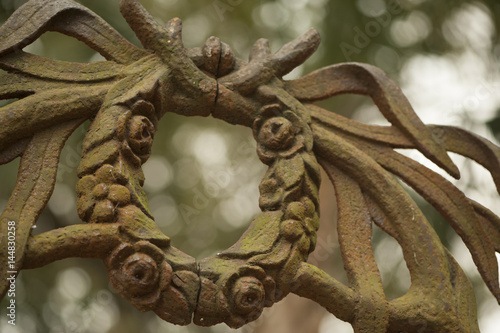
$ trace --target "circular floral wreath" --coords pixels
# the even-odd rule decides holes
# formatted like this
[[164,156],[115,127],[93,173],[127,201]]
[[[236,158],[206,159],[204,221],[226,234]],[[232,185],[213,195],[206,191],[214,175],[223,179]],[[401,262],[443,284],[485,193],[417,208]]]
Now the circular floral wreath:
[[[252,222],[248,230],[236,244],[215,256],[201,260],[197,276],[187,266],[175,271],[175,259],[170,262],[167,253],[173,247],[160,248],[161,244],[154,240],[144,240],[144,236],[137,234],[137,227],[129,227],[130,221],[141,221],[143,229],[145,220],[152,222],[147,206],[143,205],[136,187],[129,181],[131,170],[137,171],[137,161],[145,161],[143,155],[151,150],[154,123],[137,111],[152,103],[140,100],[130,107],[118,105],[115,109],[125,130],[117,128],[112,137],[113,141],[122,142],[117,152],[108,149],[103,152],[93,152],[92,149],[102,149],[103,145],[84,144],[87,150],[82,161],[81,178],[77,186],[79,212],[82,218],[97,223],[115,222],[122,224],[127,233],[126,241],[117,246],[107,257],[106,263],[110,276],[110,282],[119,293],[142,311],[152,310],[169,321],[185,325],[190,319],[189,313],[194,312],[194,322],[204,326],[224,322],[233,327],[239,327],[257,318],[264,308],[286,296],[290,280],[289,273],[297,270],[298,266],[314,248],[316,240],[316,232],[319,226],[318,203],[319,170],[312,152],[312,136],[308,114],[303,114],[305,108],[293,109],[277,99],[273,103],[261,107],[253,125],[253,131],[257,144],[258,157],[269,167],[260,185],[261,198],[259,202],[263,212]],[[106,164],[92,168],[87,167],[94,156],[105,157]],[[182,276],[187,276],[194,282],[188,287]],[[98,121],[91,126],[99,126]],[[260,234],[266,234],[263,240]]]

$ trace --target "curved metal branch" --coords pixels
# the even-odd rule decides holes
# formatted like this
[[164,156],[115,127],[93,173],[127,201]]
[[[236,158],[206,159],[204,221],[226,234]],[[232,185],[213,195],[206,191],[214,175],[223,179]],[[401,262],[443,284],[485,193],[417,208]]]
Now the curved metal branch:
[[268,82],[275,76],[280,78],[305,61],[318,47],[320,40],[319,34],[315,29],[311,29],[294,40],[284,45],[279,51],[274,54],[270,54],[268,42],[263,39],[257,41],[253,46],[249,64],[241,64],[239,68],[232,73],[219,79],[219,83],[230,90],[239,92],[243,95],[247,95],[254,91],[257,87]]
[[389,319],[389,307],[385,295],[379,270],[375,258],[372,246],[372,220],[360,187],[357,182],[334,166],[330,166],[327,171],[335,189],[338,210],[337,227],[339,243],[346,272],[351,287],[359,293],[358,311],[352,324],[356,332],[385,332]]
[[23,269],[32,269],[42,267],[57,260],[75,257],[78,258],[85,258],[104,259],[121,241],[119,234],[119,226],[115,224],[95,223],[97,224],[90,224],[74,225],[50,231],[34,236],[30,237],[27,243],[25,257],[23,263]]
[[298,295],[312,300],[322,306],[338,318],[347,322],[353,322],[355,316],[354,312],[349,310],[356,307],[359,296],[357,292],[341,283],[322,270],[308,263],[302,263],[297,271],[294,279],[296,282],[292,292]]

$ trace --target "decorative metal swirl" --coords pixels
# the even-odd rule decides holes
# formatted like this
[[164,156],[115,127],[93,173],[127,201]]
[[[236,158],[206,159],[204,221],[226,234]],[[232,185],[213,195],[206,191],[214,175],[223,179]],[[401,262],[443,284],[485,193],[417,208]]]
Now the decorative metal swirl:
[[[352,63],[326,67],[291,82],[281,78],[306,60],[319,45],[319,34],[313,29],[271,54],[267,40],[256,41],[248,62],[236,59],[229,46],[212,36],[201,48],[185,49],[182,44],[180,19],[173,19],[160,27],[136,0],[122,0],[121,12],[145,48],[141,49],[130,44],[97,15],[71,0],[31,0],[17,10],[0,29],[0,68],[8,73],[0,75],[0,99],[19,98],[16,102],[0,108],[0,164],[21,156],[18,182],[0,221],[3,236],[10,220],[19,223],[15,263],[0,258],[1,267],[12,265],[10,271],[39,267],[56,260],[74,256],[103,259],[113,287],[140,311],[152,311],[168,322],[184,325],[192,321],[203,327],[223,322],[235,329],[259,317],[263,310],[292,292],[316,301],[337,317],[352,324],[356,332],[421,332],[414,322],[425,322],[425,332],[477,332],[475,302],[470,283],[413,201],[392,177],[397,175],[437,208],[466,243],[482,276],[492,293],[500,300],[496,251],[500,251],[500,218],[469,199],[444,178],[392,149],[415,148],[456,178],[460,173],[447,154],[447,150],[469,157],[486,167],[500,190],[500,149],[491,143],[464,130],[442,126],[424,126],[398,87],[381,70],[368,65]],[[200,262],[176,249],[154,223],[143,188],[144,176],[140,166],[148,160],[159,119],[167,112],[213,117],[252,128],[260,160],[269,167],[259,187],[261,212],[234,246]],[[54,185],[59,155],[68,136],[86,119],[93,120],[83,142],[82,159],[78,169],[77,203],[79,217],[87,224],[64,227],[32,237],[30,230],[49,199]],[[335,186],[339,210],[338,235],[350,286],[345,286],[307,262],[308,255],[314,250],[319,221],[320,164]],[[386,300],[371,244],[372,222],[400,242],[413,281],[408,293],[398,299]],[[108,61],[86,64],[75,64],[43,58],[19,51],[49,29],[78,38],[103,55]],[[324,110],[310,103],[344,93],[368,94],[393,126],[381,127],[361,124]],[[2,296],[9,286],[2,275],[0,285]],[[7,252],[9,242],[2,236],[0,250]]]

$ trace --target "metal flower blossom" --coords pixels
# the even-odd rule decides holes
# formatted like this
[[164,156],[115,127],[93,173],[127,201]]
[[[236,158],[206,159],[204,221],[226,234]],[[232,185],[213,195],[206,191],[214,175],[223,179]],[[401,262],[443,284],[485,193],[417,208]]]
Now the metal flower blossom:
[[[500,251],[500,218],[462,193],[446,179],[393,149],[416,149],[455,178],[460,172],[446,153],[450,151],[471,158],[489,170],[500,191],[500,149],[491,142],[459,128],[423,125],[398,87],[380,70],[367,64],[349,63],[327,67],[290,82],[281,77],[305,61],[317,48],[320,38],[314,28],[272,54],[266,40],[257,40],[247,62],[236,58],[228,45],[211,36],[201,48],[185,49],[181,37],[181,21],[176,18],[161,27],[136,0],[121,0],[120,11],[145,48],[133,46],[93,12],[71,0],[30,0],[13,14],[0,29],[0,68],[7,72],[0,75],[0,99],[19,99],[0,108],[0,164],[21,157],[17,184],[0,219],[0,251],[9,253],[7,229],[11,220],[17,222],[16,258],[0,257],[1,272],[35,268],[68,257],[102,258],[114,288],[141,311],[152,311],[165,320],[182,326],[192,321],[204,327],[222,322],[237,328],[259,317],[263,310],[291,293],[310,298],[339,318],[352,324],[356,332],[477,332],[476,306],[471,284],[411,198],[393,177],[397,176],[433,205],[462,237],[490,291],[500,300],[496,251]],[[236,244],[216,255],[199,261],[176,249],[154,223],[143,187],[144,177],[140,166],[147,161],[160,117],[172,112],[187,116],[209,116],[253,128],[259,158],[269,167],[259,187],[261,212]],[[54,186],[60,152],[68,136],[87,119],[92,121],[82,145],[82,159],[77,172],[78,215],[86,223],[57,229],[34,236],[29,232],[50,198]],[[318,228],[320,164],[335,187],[338,210],[338,238],[350,285],[345,286],[306,261],[314,247]],[[373,222],[400,243],[412,280],[410,291],[398,298],[387,301],[371,245]],[[53,60],[20,51],[49,29],[79,39],[104,56],[106,61],[84,64]],[[316,106],[313,102],[346,93],[369,95],[392,126],[371,126],[352,121]],[[2,274],[0,289],[2,297],[10,286]],[[412,324],[424,321],[424,328]]]
[[114,288],[127,299],[131,301],[137,308],[143,311],[152,310],[158,302],[161,294],[170,284],[172,276],[172,267],[162,259],[164,259],[160,249],[148,242],[139,241],[133,245],[123,243],[109,256],[107,265],[110,273],[110,281]]

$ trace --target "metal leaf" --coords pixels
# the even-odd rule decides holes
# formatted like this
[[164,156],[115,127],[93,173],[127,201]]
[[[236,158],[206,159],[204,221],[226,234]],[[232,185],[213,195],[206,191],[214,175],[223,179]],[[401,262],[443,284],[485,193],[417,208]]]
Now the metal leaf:
[[109,87],[108,85],[94,85],[91,90],[86,87],[82,87],[69,89],[57,89],[41,92],[37,94],[29,96],[0,108],[0,122],[2,126],[0,133],[0,152],[18,140],[33,136],[37,132],[43,129],[53,126],[58,123],[73,119],[87,118],[93,116],[99,108]]
[[410,104],[398,86],[381,70],[371,65],[355,63],[346,63],[327,67],[309,74],[302,78],[287,83],[286,90],[292,95],[301,101],[306,102],[321,100],[339,94],[350,93],[366,95],[370,96],[386,119],[390,122],[409,138],[419,149],[422,153],[445,170],[451,175],[458,179],[460,174],[458,169],[429,129],[425,126],[415,113]]
[[358,139],[376,142],[385,144],[394,148],[414,148],[415,144],[408,139],[400,130],[393,126],[368,125],[348,118],[322,108],[313,104],[306,104],[306,106],[310,111],[313,119],[313,123],[335,133],[342,134],[343,137],[354,137]]
[[[386,127],[365,125],[352,121],[340,121],[340,116],[332,114],[315,106],[309,106],[313,113],[314,121],[322,127],[335,130],[347,140],[353,143],[386,169],[399,177],[412,187],[440,212],[466,243],[483,278],[494,295],[499,299],[500,293],[498,282],[498,268],[494,248],[500,245],[490,243],[485,231],[496,227],[495,220],[491,214],[486,214],[488,218],[482,217],[476,213],[463,193],[441,176],[418,163],[395,152],[390,148],[417,148],[402,133],[393,127]],[[445,149],[458,153],[475,160],[486,167],[492,174],[497,184],[500,177],[499,167],[500,159],[500,149],[486,140],[466,131],[452,127],[440,126],[428,126],[431,130],[440,140]]]
[[[447,262],[443,246],[436,234],[414,202],[395,180],[377,163],[365,153],[347,141],[332,133],[318,127],[314,127],[315,142],[314,150],[320,161],[328,161],[357,181],[362,190],[367,192],[380,206],[388,217],[390,222],[398,234],[402,245],[404,257],[412,278],[412,286],[425,285],[430,291],[440,287],[441,281],[436,281],[434,277],[448,271]],[[424,238],[427,245],[422,247],[409,246],[409,244],[420,244]],[[424,270],[419,269],[420,264],[428,268]]]
[[221,257],[238,258],[247,258],[257,254],[268,253],[272,250],[276,240],[279,238],[280,224],[283,214],[281,211],[268,211],[257,216],[252,222],[250,226],[247,230],[241,237],[238,242],[231,247],[219,253]]
[[304,161],[301,154],[296,154],[289,159],[280,159],[276,161],[276,165],[273,167],[275,171],[277,178],[283,185],[285,189],[289,189],[300,182],[302,180],[305,169],[304,165]]
[[[447,311],[451,320],[447,322],[447,316],[441,315],[436,328],[430,327],[431,331],[441,331],[446,332],[454,330],[444,326],[451,323],[451,327],[455,327],[456,323],[459,322],[461,328],[468,332],[479,332],[477,321],[476,302],[474,291],[468,278],[448,250],[444,248],[444,254],[446,255],[448,263],[450,285],[439,290],[434,291],[434,301],[440,298],[447,303],[442,310],[441,314]],[[401,297],[389,301],[389,304],[392,309],[397,309],[406,315],[416,309],[420,314],[428,311],[432,311],[433,306],[432,302],[422,300],[417,294],[410,291]],[[382,207],[373,200],[369,194],[363,193],[371,216],[373,220],[382,230],[401,243],[400,236],[383,211]],[[422,320],[426,325],[432,323],[435,318],[429,317],[428,320]]]
[[[55,60],[23,52],[17,52],[0,56],[0,68],[7,71],[11,71],[18,74],[22,73],[30,76],[25,78],[26,86],[30,86],[32,80],[39,78],[59,81],[63,81],[67,87],[69,83],[76,82],[83,83],[88,85],[93,83],[112,80],[119,76],[124,66],[111,61],[107,61],[88,63],[79,63]],[[48,85],[55,82],[46,81]]]
[[477,215],[481,221],[481,226],[486,232],[487,237],[490,241],[494,247],[497,252],[500,252],[500,218],[488,209],[485,207],[474,201],[469,199],[470,203],[473,207]]
[[460,128],[444,126],[430,126],[435,136],[439,137],[443,144],[443,145],[448,151],[456,153],[469,158],[480,164],[490,172],[497,189],[497,191],[500,195],[500,148],[489,141],[475,134]]
[[[456,153],[473,160],[485,167],[491,174],[498,190],[500,194],[500,148],[489,141],[475,134],[463,129],[451,126],[431,125],[426,126],[432,131],[433,135],[439,139],[443,147],[448,151]],[[312,113],[315,125],[319,125],[324,128],[339,133],[345,138],[360,139],[363,141],[369,141],[389,147],[394,148],[419,148],[405,136],[403,133],[393,126],[380,126],[368,125],[357,122],[328,111],[314,105],[308,104],[307,106]]]
[[[6,255],[0,256],[0,263],[2,267],[8,267],[16,276],[21,269],[26,245],[32,227],[47,203],[52,193],[55,182],[60,153],[67,138],[83,121],[79,119],[52,127],[38,133],[34,136],[22,157],[16,186],[5,209],[0,217],[0,229],[2,235],[7,235],[9,221],[15,221],[15,262],[10,263]],[[6,293],[9,283],[6,279],[10,274],[4,269],[0,274],[0,299]],[[0,242],[0,248],[4,254],[8,253],[8,238],[3,236]]]
[[14,143],[2,151],[0,153],[0,165],[8,163],[20,156],[21,156],[28,146],[31,139],[32,138],[26,138],[21,140]]
[[469,249],[476,264],[483,278],[490,290],[500,302],[500,292],[497,260],[495,254],[495,250],[482,226],[481,220],[472,207],[464,194],[443,177],[420,164],[408,158],[389,149],[382,149],[373,145],[367,147],[367,153],[372,156],[383,167],[403,180],[416,191],[426,200],[436,208],[460,236]]
[[[334,185],[337,199],[338,213],[337,227],[338,231],[338,237],[345,269],[351,286],[361,295],[362,302],[357,306],[360,314],[352,324],[356,331],[363,332],[385,332],[389,319],[388,306],[383,288],[380,273],[374,255],[372,245],[372,220],[359,185],[351,178],[324,160],[322,164]],[[372,306],[377,303],[377,307]]]
[[[101,18],[85,7],[71,0],[61,0],[43,1],[31,0],[26,3],[15,12],[9,18],[0,28],[0,55],[20,50],[34,41],[46,31],[57,31],[79,39],[108,59],[125,64],[133,62],[149,54],[147,51],[138,48],[129,42]],[[72,24],[67,24],[68,20]]]
[[[45,81],[40,79],[35,78],[25,75],[12,73],[0,74],[0,99],[8,99],[23,98],[35,93],[47,90],[64,88],[64,84],[56,82]],[[0,60],[0,67],[1,65],[1,58]]]

